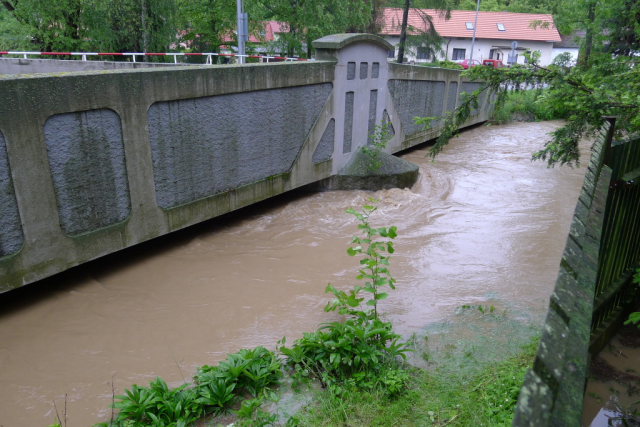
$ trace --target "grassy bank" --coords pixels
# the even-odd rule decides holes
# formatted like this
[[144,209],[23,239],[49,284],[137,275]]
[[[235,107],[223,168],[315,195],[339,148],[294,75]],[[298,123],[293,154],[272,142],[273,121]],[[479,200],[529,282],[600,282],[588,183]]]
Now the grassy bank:
[[491,121],[495,124],[501,124],[513,121],[542,121],[560,119],[565,118],[566,112],[561,110],[546,102],[547,89],[537,89],[535,90],[525,90],[507,93],[505,101],[497,104],[494,110]]
[[391,395],[383,386],[371,391],[353,390],[338,396],[325,392],[320,394],[317,402],[297,415],[299,426],[422,426],[426,425],[449,426],[510,426],[520,388],[527,368],[532,366],[538,343],[537,337],[522,347],[518,354],[505,360],[480,367],[472,372],[451,370],[449,365],[432,369],[406,368],[409,374],[403,392]]

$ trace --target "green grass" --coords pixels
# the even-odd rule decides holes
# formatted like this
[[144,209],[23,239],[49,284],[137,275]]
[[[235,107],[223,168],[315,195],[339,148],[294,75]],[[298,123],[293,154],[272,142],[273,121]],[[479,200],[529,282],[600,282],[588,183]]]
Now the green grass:
[[[426,425],[451,426],[510,426],[518,394],[527,368],[531,367],[537,348],[539,337],[534,337],[515,355],[501,361],[487,364],[473,363],[478,369],[451,369],[458,364],[450,358],[454,362],[440,361],[433,369],[407,368],[410,374],[404,391],[391,397],[382,387],[369,392],[359,391],[344,392],[339,398],[326,392],[320,393],[316,403],[297,415],[300,426],[422,426]],[[461,348],[457,352],[465,352]]]

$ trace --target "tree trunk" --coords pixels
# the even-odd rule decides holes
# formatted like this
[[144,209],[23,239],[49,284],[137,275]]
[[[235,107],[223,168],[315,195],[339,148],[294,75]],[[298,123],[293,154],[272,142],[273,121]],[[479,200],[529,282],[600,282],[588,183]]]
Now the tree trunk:
[[405,0],[401,30],[399,45],[399,49],[397,63],[403,63],[404,59],[405,47],[406,37],[406,33],[408,22],[408,14],[410,6],[410,0]]
[[587,22],[587,27],[585,37],[584,51],[581,59],[580,60],[581,65],[588,67],[588,66],[593,44],[593,26],[595,18],[595,9],[596,5],[594,1],[589,5]]

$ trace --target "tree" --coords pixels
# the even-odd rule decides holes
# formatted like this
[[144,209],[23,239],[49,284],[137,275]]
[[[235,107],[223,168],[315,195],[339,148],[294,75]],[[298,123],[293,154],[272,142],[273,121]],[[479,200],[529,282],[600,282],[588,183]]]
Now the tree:
[[[88,33],[91,37],[93,45],[100,51],[113,52],[166,52],[177,37],[177,13],[178,7],[176,0],[87,0],[85,21],[88,27]],[[145,56],[145,60],[150,58]]]
[[[415,46],[425,46],[433,52],[443,51],[441,48],[443,40],[437,32],[433,23],[433,17],[427,13],[424,9],[433,9],[441,18],[450,19],[450,14],[453,4],[450,0],[403,0],[402,6],[403,10],[402,21],[400,25],[400,33],[399,48],[397,62],[403,64],[406,47]],[[408,25],[408,16],[411,9],[419,18],[423,23],[424,30]],[[420,6],[412,8],[412,6]]]
[[[636,55],[640,52],[634,44],[640,34],[638,14],[631,18],[625,15],[628,8],[636,0],[615,0],[609,3],[596,3],[590,0],[573,1],[573,6],[581,6],[587,27],[594,29],[598,23],[626,22],[629,28],[621,32],[607,31],[592,32],[591,41],[586,36],[582,44],[589,44],[589,50],[583,45],[583,51],[589,54],[577,64],[572,64],[569,57],[560,57],[549,67],[538,66],[537,53],[525,53],[530,63],[507,68],[475,67],[466,72],[466,76],[486,83],[473,93],[464,95],[461,105],[443,119],[444,130],[431,151],[432,157],[439,153],[468,117],[471,110],[478,107],[478,97],[484,93],[497,93],[496,105],[500,105],[506,98],[507,91],[514,88],[529,86],[546,87],[539,92],[538,102],[551,108],[563,110],[566,114],[566,123],[551,134],[551,138],[540,151],[533,154],[533,159],[546,160],[549,166],[579,163],[578,143],[583,137],[591,135],[604,124],[607,117],[616,116],[616,131],[618,136],[640,131],[640,71],[637,67]],[[613,49],[618,49],[628,55],[611,55]],[[566,17],[566,21],[578,21],[574,17]],[[636,24],[630,29],[632,20]]]
[[[84,0],[53,0],[49,1],[27,0],[1,0],[2,5],[20,25],[22,30],[28,30],[32,43],[32,47],[46,51],[66,51],[73,50],[78,51],[87,46],[86,35],[86,27],[82,23]],[[12,28],[20,28],[14,24]]]
[[15,18],[8,10],[3,7],[0,7],[0,50],[7,51],[19,51],[31,49],[33,44],[31,38],[30,31],[30,27],[19,22]]
[[265,11],[264,19],[279,21],[283,27],[287,29],[287,33],[283,34],[276,42],[274,47],[290,56],[297,55],[306,55],[310,57],[312,53],[311,41],[326,35],[345,32],[349,30],[368,28],[372,15],[372,9],[368,1],[358,0],[258,0]]
[[[190,50],[194,52],[218,52],[226,37],[236,37],[237,17],[236,2],[228,1],[224,2],[213,0],[179,0],[180,18],[180,23],[182,31],[181,40],[185,42]],[[248,14],[253,15],[249,9]]]

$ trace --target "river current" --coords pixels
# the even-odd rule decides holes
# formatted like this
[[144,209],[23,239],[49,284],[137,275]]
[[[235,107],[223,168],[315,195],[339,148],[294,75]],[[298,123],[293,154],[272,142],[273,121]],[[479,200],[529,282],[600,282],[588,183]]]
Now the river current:
[[[345,254],[351,236],[357,232],[357,223],[344,210],[362,206],[370,196],[379,199],[377,212],[370,218],[373,225],[399,228],[390,268],[398,286],[380,306],[399,332],[408,335],[451,317],[460,305],[495,303],[527,315],[539,326],[545,314],[585,170],[565,167],[547,168],[544,162],[530,162],[531,154],[540,148],[559,121],[478,127],[462,132],[433,163],[427,157],[428,147],[418,147],[400,155],[421,167],[419,180],[412,189],[395,189],[376,192],[342,191],[319,193],[292,192],[100,259],[23,288],[0,295],[0,424],[4,427],[48,426],[55,416],[54,401],[61,412],[66,396],[68,427],[84,427],[109,418],[112,393],[119,394],[133,383],[145,384],[158,375],[174,386],[190,379],[196,366],[215,363],[238,349],[263,345],[270,349],[285,335],[289,342],[320,323],[337,319],[335,314],[322,312],[330,296],[324,293],[327,283],[346,290],[356,284],[357,261]],[[581,158],[586,165],[589,153],[585,142]]]

